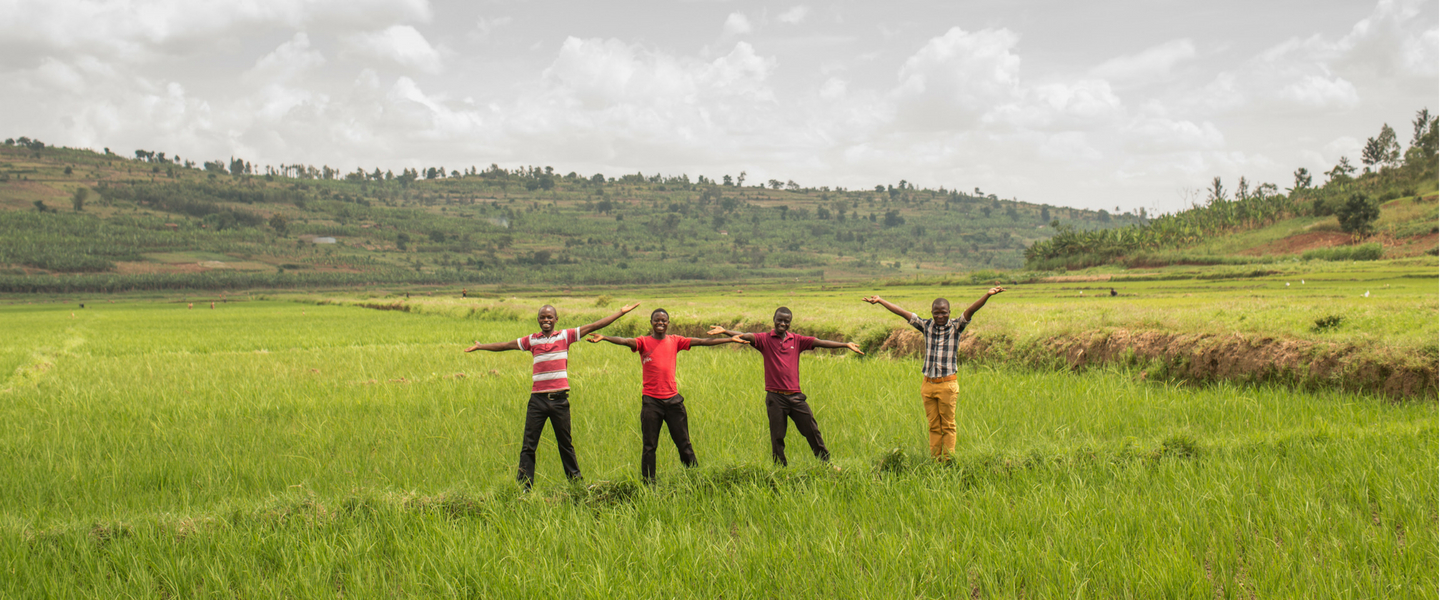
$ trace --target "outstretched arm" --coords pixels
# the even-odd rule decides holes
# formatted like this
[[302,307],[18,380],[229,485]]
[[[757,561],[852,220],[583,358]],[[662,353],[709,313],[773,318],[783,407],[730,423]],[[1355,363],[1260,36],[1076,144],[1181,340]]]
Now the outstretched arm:
[[732,339],[738,340],[737,343],[742,343],[753,344],[755,340],[754,334],[730,330],[718,325],[714,325],[706,332],[711,335],[724,335],[731,336]]
[[990,289],[968,308],[964,312],[962,316],[966,322],[970,321],[974,313],[984,306],[991,296],[1004,292],[1005,288],[997,286]]
[[906,310],[876,295],[861,299],[864,301],[873,304],[880,304],[898,316],[908,321],[916,316],[914,313]]
[[592,334],[585,340],[592,343],[597,343],[601,341],[605,341],[613,344],[625,346],[632,349],[636,349],[636,343],[634,338],[626,338],[611,336],[607,336],[599,334]]
[[738,336],[731,337],[707,338],[688,338],[689,342],[691,346],[715,346],[730,343],[748,343],[743,339]]
[[847,348],[858,354],[864,355],[857,344],[852,342],[842,342],[827,340],[815,339],[813,343],[813,347],[833,349]]
[[482,343],[478,341],[464,351],[468,353],[479,350],[495,352],[513,350],[520,350],[520,348],[518,340],[510,340],[506,342]]
[[602,329],[609,325],[622,316],[639,306],[639,302],[623,307],[615,313],[592,323],[578,327],[579,336],[583,337],[597,330]]

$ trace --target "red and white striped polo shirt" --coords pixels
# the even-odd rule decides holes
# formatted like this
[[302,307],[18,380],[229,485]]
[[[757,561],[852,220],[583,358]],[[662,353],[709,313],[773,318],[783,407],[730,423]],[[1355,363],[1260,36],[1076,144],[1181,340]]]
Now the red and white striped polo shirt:
[[579,341],[578,327],[551,333],[547,336],[541,332],[517,339],[520,349],[533,352],[532,393],[546,393],[560,391],[569,389],[567,374],[568,347],[572,343]]

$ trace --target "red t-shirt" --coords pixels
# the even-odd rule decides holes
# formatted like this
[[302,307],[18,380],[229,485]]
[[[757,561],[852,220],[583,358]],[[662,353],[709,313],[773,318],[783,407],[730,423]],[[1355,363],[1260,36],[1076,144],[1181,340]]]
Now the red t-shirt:
[[675,396],[679,393],[675,377],[676,371],[676,358],[679,351],[691,349],[689,337],[667,335],[663,340],[657,340],[652,336],[635,337],[635,347],[633,351],[640,355],[642,363],[642,394],[658,399],[667,399]]
[[783,340],[770,332],[754,333],[755,340],[754,347],[762,353],[764,367],[765,389],[769,391],[788,393],[800,392],[799,377],[799,353],[812,349],[816,338],[787,332],[786,336]]

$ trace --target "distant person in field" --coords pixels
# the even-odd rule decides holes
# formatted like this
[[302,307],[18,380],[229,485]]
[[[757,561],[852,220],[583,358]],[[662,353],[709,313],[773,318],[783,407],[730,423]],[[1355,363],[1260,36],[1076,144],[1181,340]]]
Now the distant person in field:
[[566,476],[571,479],[582,478],[572,442],[569,395],[570,386],[567,375],[568,348],[589,333],[603,328],[637,307],[638,303],[621,308],[615,313],[595,322],[575,328],[555,332],[554,327],[558,319],[556,308],[547,304],[540,308],[536,317],[541,332],[505,342],[475,343],[464,352],[524,350],[533,353],[532,389],[528,404],[523,438],[517,475],[517,479],[527,491],[533,484],[535,469],[535,452],[547,419],[552,423],[561,460]]
[[794,422],[797,431],[807,439],[815,456],[824,462],[831,458],[805,395],[801,390],[799,379],[799,354],[813,348],[847,348],[856,353],[863,354],[856,343],[844,343],[789,333],[793,314],[787,307],[779,307],[773,315],[773,330],[769,332],[744,333],[713,325],[708,333],[712,335],[729,335],[750,345],[761,353],[764,367],[764,378],[773,460],[783,466],[788,465],[784,441],[788,427],[787,418]]
[[965,310],[959,320],[950,320],[950,303],[944,298],[936,298],[931,305],[932,319],[920,319],[917,315],[877,296],[864,297],[865,302],[881,305],[902,318],[924,335],[923,382],[921,386],[921,395],[929,427],[929,441],[932,458],[945,461],[953,452],[956,444],[956,426],[955,415],[959,388],[957,372],[958,339],[976,312],[984,306],[990,297],[1005,291],[1003,287],[993,287]]
[[698,346],[714,346],[729,343],[745,343],[737,338],[696,338],[668,335],[669,314],[664,308],[656,308],[650,317],[651,335],[628,339],[592,333],[586,340],[593,343],[603,341],[627,347],[640,355],[642,371],[642,403],[640,415],[642,439],[641,476],[647,482],[653,482],[656,474],[656,453],[662,423],[668,428],[669,434],[678,451],[681,462],[689,468],[698,464],[689,436],[687,411],[676,382],[677,353]]

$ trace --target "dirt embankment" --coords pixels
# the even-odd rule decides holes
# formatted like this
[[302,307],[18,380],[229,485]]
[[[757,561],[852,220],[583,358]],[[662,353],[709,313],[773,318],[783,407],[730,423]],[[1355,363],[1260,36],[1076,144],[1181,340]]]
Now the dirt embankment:
[[[1142,378],[1197,382],[1229,381],[1278,383],[1309,389],[1337,389],[1375,393],[1399,399],[1437,396],[1436,357],[1406,355],[1353,345],[1246,335],[1187,334],[1149,330],[1135,331],[1117,329],[1017,343],[1006,336],[965,336],[958,347],[962,361],[991,361],[1017,363],[1035,367],[1082,369],[1093,366],[1124,365],[1142,369]],[[896,355],[920,356],[922,341],[918,333],[911,330],[893,330],[879,349]]]

